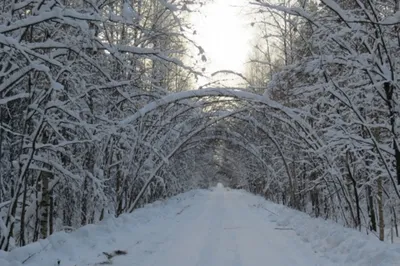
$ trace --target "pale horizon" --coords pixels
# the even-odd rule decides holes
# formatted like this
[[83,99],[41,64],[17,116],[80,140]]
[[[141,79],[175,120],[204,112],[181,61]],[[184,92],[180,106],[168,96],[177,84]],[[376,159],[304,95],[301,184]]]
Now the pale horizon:
[[[212,73],[223,70],[227,70],[240,73],[244,73],[245,69],[245,64],[248,58],[248,55],[251,49],[251,41],[254,29],[251,27],[249,18],[246,14],[244,5],[248,2],[244,0],[216,0],[204,6],[200,12],[193,15],[191,20],[193,24],[196,33],[193,37],[197,44],[205,50],[205,54],[207,58],[205,75],[209,77]],[[200,77],[196,85],[200,86],[218,79],[229,79],[223,83],[226,85],[236,85],[239,79],[231,80],[235,75],[228,75],[220,74],[212,78]]]

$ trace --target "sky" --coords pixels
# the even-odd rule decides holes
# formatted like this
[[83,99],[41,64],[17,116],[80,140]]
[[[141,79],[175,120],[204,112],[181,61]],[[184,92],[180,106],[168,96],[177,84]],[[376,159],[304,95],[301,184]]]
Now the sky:
[[[192,18],[192,22],[197,33],[194,37],[194,39],[198,45],[202,46],[206,53],[207,60],[206,69],[206,74],[210,75],[212,73],[219,70],[231,70],[237,72],[244,72],[245,68],[245,62],[247,61],[251,46],[250,44],[253,34],[253,27],[250,26],[250,20],[246,13],[244,6],[249,1],[243,0],[215,0],[210,2],[201,9],[201,13],[194,14]],[[201,78],[198,85],[210,82],[207,79]],[[224,82],[229,85],[235,85],[236,81]],[[216,78],[224,78],[224,76],[220,75]]]

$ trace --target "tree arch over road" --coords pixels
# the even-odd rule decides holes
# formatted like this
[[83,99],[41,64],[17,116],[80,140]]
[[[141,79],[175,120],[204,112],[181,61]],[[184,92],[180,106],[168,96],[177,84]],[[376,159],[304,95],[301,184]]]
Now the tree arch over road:
[[[177,153],[183,148],[187,152],[191,148],[184,148],[193,140],[197,142],[221,139],[234,145],[228,145],[235,155],[230,154],[228,162],[233,163],[243,162],[242,183],[249,183],[247,189],[261,193],[266,197],[304,211],[311,210],[316,215],[323,215],[327,217],[342,217],[348,225],[360,226],[364,215],[361,207],[358,182],[353,174],[354,170],[350,166],[356,160],[350,152],[344,159],[344,168],[339,164],[331,142],[336,137],[327,132],[318,132],[313,125],[313,115],[308,110],[285,106],[271,99],[266,95],[260,95],[236,89],[228,89],[211,88],[203,90],[187,91],[169,95],[148,104],[139,109],[136,113],[120,122],[120,126],[125,126],[131,123],[136,124],[159,109],[177,108],[183,106],[203,109],[198,115],[201,122],[166,154],[155,169],[148,177],[132,204],[130,211],[135,208],[148,187],[157,175],[158,171]],[[378,151],[377,158],[385,166],[386,154],[393,153],[373,140],[370,145]],[[390,169],[388,175],[393,184],[393,189],[398,194],[397,187]],[[216,135],[216,128],[220,132],[225,132],[227,136]],[[250,167],[257,160],[262,163],[256,167]],[[252,156],[241,155],[244,150]],[[133,127],[134,132],[138,132],[138,128]],[[195,149],[196,145],[190,147]]]
[[[192,32],[183,14],[202,5],[203,1],[176,1],[176,5],[166,5],[164,0],[94,2],[88,5],[79,1],[16,1],[5,0],[0,15],[0,248],[6,250],[45,238],[57,230],[69,230],[104,219],[108,215],[120,215],[144,204],[194,188],[207,187],[213,175],[231,176],[231,182],[271,199],[314,215],[344,222],[349,227],[376,231],[379,222],[381,240],[389,218],[392,228],[397,228],[397,214],[400,206],[399,83],[398,0],[390,1],[385,5],[372,1],[335,1],[321,0],[320,6],[311,1],[284,1],[285,5],[274,6],[262,0],[251,3],[256,7],[263,25],[275,26],[276,34],[262,34],[251,78],[243,77],[269,93],[260,95],[243,90],[213,88],[171,93],[192,87],[197,71],[183,63],[187,54],[192,53],[184,44],[193,42],[184,34],[186,30]],[[283,43],[281,58],[273,59],[269,49],[277,43]],[[205,59],[204,50],[197,45],[200,58]],[[265,16],[276,19],[271,24]]]
[[[296,206],[297,202],[293,185],[293,177],[283,151],[278,142],[267,127],[253,117],[248,115],[255,112],[265,111],[284,114],[286,118],[279,119],[281,123],[294,123],[289,127],[295,127],[296,123],[304,132],[297,137],[302,138],[310,133],[306,130],[307,126],[302,119],[300,110],[292,109],[286,107],[264,96],[236,89],[227,89],[209,88],[204,90],[188,91],[168,95],[156,101],[150,103],[141,108],[134,114],[121,122],[122,126],[132,123],[136,125],[141,125],[139,121],[146,118],[146,116],[160,108],[164,108],[167,106],[180,105],[181,101],[185,101],[185,108],[190,105],[199,108],[206,104],[206,99],[199,107],[193,102],[193,99],[201,99],[208,98],[208,100],[215,101],[215,98],[224,98],[223,106],[226,106],[227,102],[234,101],[240,106],[240,102],[245,102],[245,106],[241,108],[236,107],[231,112],[223,111],[212,115],[208,122],[202,124],[177,144],[171,151],[161,158],[160,162],[150,175],[130,207],[130,211],[134,210],[148,187],[157,175],[157,172],[181,149],[193,138],[206,131],[211,127],[218,125],[226,119],[232,119],[246,123],[261,132],[264,137],[267,137],[278,153],[282,161],[289,183],[290,196],[287,196],[291,206]],[[251,151],[241,143],[242,148],[248,151]],[[260,155],[255,158],[260,159],[263,164],[265,164]],[[203,112],[206,117],[209,112]],[[214,138],[222,138],[217,136],[211,136]],[[230,138],[225,136],[225,141]],[[247,106],[250,102],[253,106]],[[133,132],[139,132],[135,128]],[[255,156],[254,150],[251,154]],[[247,113],[247,116],[240,114]]]
[[[351,218],[357,222],[357,210],[353,210],[351,191],[347,189],[346,177],[340,174],[340,170],[323,150],[329,146],[315,131],[307,121],[310,115],[307,111],[287,107],[266,97],[245,91],[234,89],[223,89],[212,88],[202,90],[182,92],[166,96],[141,108],[134,114],[121,122],[119,126],[125,126],[131,123],[137,124],[158,109],[176,108],[180,106],[198,108],[208,107],[212,111],[204,111],[200,113],[207,119],[197,126],[166,153],[161,156],[160,162],[149,176],[134,200],[129,210],[131,211],[135,208],[148,187],[155,178],[162,167],[181,149],[185,147],[190,140],[202,134],[204,135],[211,134],[211,138],[218,138],[211,128],[220,126],[220,130],[233,131],[244,131],[258,147],[268,147],[268,151],[262,150],[263,156],[256,156],[256,159],[271,156],[275,157],[272,164],[274,168],[273,173],[281,175],[271,187],[279,187],[280,196],[268,191],[268,187],[257,188],[258,191],[263,191],[272,198],[279,199],[293,207],[300,209],[304,209],[305,198],[311,197],[313,207],[318,216],[321,211],[319,194],[322,189],[328,191],[329,197],[323,200],[328,201],[339,201],[338,207],[343,214],[345,210],[351,210]],[[258,174],[265,185],[269,175],[261,172],[266,168],[260,166]],[[216,98],[224,100],[219,109],[218,102]],[[236,156],[236,161],[245,160],[239,156]],[[133,126],[133,132],[139,132],[137,128]],[[254,130],[247,130],[250,126]],[[300,167],[301,173],[297,172]],[[174,117],[179,121],[178,116]],[[226,110],[231,108],[231,112]],[[200,115],[199,119],[204,119]],[[338,193],[343,193],[340,197]]]

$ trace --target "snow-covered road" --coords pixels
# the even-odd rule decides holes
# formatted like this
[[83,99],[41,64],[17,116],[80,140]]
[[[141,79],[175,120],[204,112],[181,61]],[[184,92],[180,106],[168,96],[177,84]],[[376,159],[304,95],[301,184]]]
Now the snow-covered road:
[[[372,266],[385,265],[400,265],[400,247],[379,242],[374,237],[365,235],[353,230],[347,229],[331,222],[311,218],[306,215],[269,202],[245,192],[218,187],[210,190],[197,190],[182,194],[163,202],[158,202],[117,218],[109,218],[98,225],[90,225],[79,229],[72,233],[56,233],[47,239],[7,253],[0,253],[0,266],[19,265],[24,261],[23,265],[34,266],[89,266],[108,264],[119,266],[252,266],[269,265],[273,266],[354,265]],[[126,250],[126,255],[118,255],[108,260],[103,252],[111,253],[116,250]]]
[[[258,266],[264,264],[279,266],[285,266],[302,265],[306,266],[319,265],[330,265],[331,262],[322,259],[307,245],[300,241],[293,230],[283,230],[275,229],[276,225],[260,217],[259,212],[254,208],[250,208],[244,198],[245,194],[234,191],[228,191],[222,188],[217,188],[203,200],[191,205],[169,222],[168,231],[164,233],[165,227],[154,228],[148,237],[154,242],[146,247],[138,248],[129,251],[127,256],[115,258],[115,265],[128,266],[137,265],[162,266],[187,266],[191,265],[204,266]],[[139,257],[144,257],[140,262],[134,259]],[[147,252],[147,256],[140,255]]]

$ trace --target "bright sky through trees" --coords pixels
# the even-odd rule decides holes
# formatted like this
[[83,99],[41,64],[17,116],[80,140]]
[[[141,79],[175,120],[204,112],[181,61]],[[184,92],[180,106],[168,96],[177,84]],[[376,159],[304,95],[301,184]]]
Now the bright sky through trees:
[[[202,13],[193,15],[193,23],[197,33],[194,39],[205,49],[207,58],[206,71],[208,75],[216,71],[223,70],[231,70],[237,72],[243,72],[245,68],[245,63],[248,58],[248,54],[251,48],[250,41],[253,33],[253,29],[250,25],[250,20],[246,13],[244,0],[214,0],[202,8]],[[207,79],[200,79],[199,85],[206,83]],[[224,78],[222,75],[216,78]],[[231,75],[229,78],[232,79]]]

